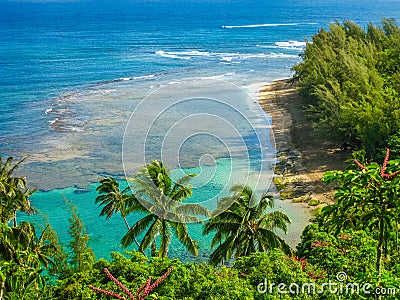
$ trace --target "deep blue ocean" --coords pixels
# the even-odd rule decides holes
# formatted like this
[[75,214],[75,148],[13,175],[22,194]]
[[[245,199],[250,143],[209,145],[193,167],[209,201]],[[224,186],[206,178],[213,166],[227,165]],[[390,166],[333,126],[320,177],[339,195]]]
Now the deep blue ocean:
[[[252,1],[229,0],[105,1],[37,1],[0,1],[0,154],[18,157],[29,155],[20,172],[27,176],[29,183],[41,190],[32,197],[33,205],[37,207],[59,233],[62,243],[67,244],[68,213],[64,197],[75,203],[91,237],[91,245],[98,257],[107,257],[110,250],[120,250],[119,241],[126,229],[120,217],[116,216],[107,221],[98,217],[99,209],[94,203],[96,183],[105,175],[124,177],[121,155],[123,136],[129,117],[140,101],[151,93],[174,82],[210,78],[234,84],[255,96],[262,83],[291,76],[291,67],[300,61],[299,55],[308,40],[321,28],[326,28],[336,20],[353,20],[364,28],[370,21],[378,26],[383,18],[400,19],[400,1],[396,0],[318,0],[296,1],[292,0]],[[212,186],[198,188],[193,195],[199,199],[205,199],[223,184],[223,174],[229,173],[232,162],[226,160],[222,152],[216,154],[214,162],[219,168],[212,176]],[[309,216],[305,209],[279,202],[277,206],[291,215],[293,223],[288,239],[295,244]],[[192,225],[193,234],[200,243],[200,260],[204,260],[209,252],[207,239],[201,237],[199,225]],[[269,119],[260,111],[243,103],[243,110],[250,110],[254,120]],[[191,260],[179,245],[174,243],[171,249],[172,255]],[[201,172],[201,165],[184,165],[193,172]],[[207,153],[207,143],[200,142],[200,153]],[[259,157],[250,155],[251,164],[257,165]],[[40,221],[42,217],[38,215],[27,219]],[[141,114],[141,121],[146,122],[145,114]],[[225,109],[215,108],[217,114]],[[270,152],[275,151],[271,142]]]

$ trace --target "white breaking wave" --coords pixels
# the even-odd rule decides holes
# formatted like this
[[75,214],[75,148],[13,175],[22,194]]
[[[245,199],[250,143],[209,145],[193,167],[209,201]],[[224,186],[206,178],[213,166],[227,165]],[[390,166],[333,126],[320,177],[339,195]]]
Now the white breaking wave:
[[295,58],[298,56],[296,55],[287,54],[279,53],[251,53],[247,54],[233,53],[215,53],[216,56],[220,56],[222,61],[230,62],[234,62],[234,60],[258,59],[271,58]]
[[276,45],[280,48],[291,49],[295,48],[296,49],[301,48],[301,49],[305,47],[306,46],[306,42],[294,41],[293,40],[291,41],[275,42]]
[[231,63],[233,59],[233,57],[225,56],[223,56],[222,55],[221,60],[226,62]]
[[134,80],[149,79],[156,77],[156,74],[149,74],[151,75],[146,75],[133,77]]
[[210,56],[210,53],[208,52],[196,51],[197,50],[189,51],[177,51],[179,52],[173,51],[165,51],[162,50],[154,52],[157,54],[164,57],[171,58],[180,59],[189,60],[193,57],[191,56]]
[[280,53],[276,53],[269,55],[269,58],[299,58],[299,56],[297,55],[288,54]]
[[307,43],[303,41],[300,41],[290,40],[288,41],[279,41],[274,43],[274,45],[257,45],[255,46],[261,48],[274,49],[282,49],[291,50],[302,51],[306,47]]
[[64,130],[68,131],[77,132],[83,132],[84,130],[83,128],[75,126],[66,126],[65,125]]
[[268,27],[286,26],[290,26],[309,25],[315,25],[318,23],[269,23],[265,24],[258,24],[240,25],[223,25],[222,28],[230,29],[235,28],[249,28]]
[[52,125],[58,121],[60,119],[58,118],[54,118],[54,119],[47,122],[51,125]]
[[160,50],[155,52],[157,54],[161,56],[166,58],[179,59],[189,60],[193,57],[202,57],[213,60],[217,60],[221,63],[230,64],[235,64],[239,63],[243,60],[252,59],[280,58],[296,58],[299,56],[290,54],[276,53],[272,52],[268,53],[260,52],[262,53],[240,53],[236,52],[232,53],[226,52],[219,52],[213,53],[202,51],[193,50],[191,51],[166,51]]

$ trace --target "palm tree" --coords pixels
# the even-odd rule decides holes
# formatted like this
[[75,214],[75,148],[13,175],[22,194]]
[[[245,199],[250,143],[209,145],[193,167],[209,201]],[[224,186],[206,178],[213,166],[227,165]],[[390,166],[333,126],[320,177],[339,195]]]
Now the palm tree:
[[121,242],[124,247],[129,246],[137,236],[146,231],[141,242],[139,250],[145,251],[151,244],[156,249],[158,236],[160,236],[159,248],[154,251],[157,256],[163,258],[167,256],[169,246],[173,232],[191,254],[198,255],[197,243],[189,236],[187,222],[200,222],[199,216],[208,216],[208,210],[198,204],[183,204],[182,202],[192,195],[192,190],[189,184],[190,179],[197,175],[191,174],[186,175],[174,182],[170,175],[168,170],[161,161],[153,160],[152,163],[143,167],[132,180],[132,185],[135,197],[142,205],[141,211],[147,215],[136,222],[124,237]]
[[[129,212],[134,211],[137,204],[136,198],[129,194],[130,190],[129,186],[121,191],[119,183],[115,178],[108,177],[101,180],[99,185],[96,189],[99,195],[95,201],[96,204],[99,203],[99,206],[104,206],[101,212],[100,211],[100,216],[106,216],[107,221],[114,213],[120,212],[123,219],[128,230],[130,229],[129,223],[126,218]],[[134,240],[137,246],[140,246],[136,238]]]
[[13,175],[14,172],[25,159],[25,157],[13,165],[13,158],[9,156],[4,163],[0,155],[0,221],[5,224],[6,224],[13,220],[13,226],[16,227],[17,223],[16,214],[18,210],[33,215],[34,211],[30,204],[29,197],[36,191],[27,188],[26,179],[23,177],[17,177]]
[[0,222],[0,261],[5,262],[4,267],[0,272],[0,277],[2,277],[0,289],[0,299],[2,299],[2,292],[6,299],[32,299],[36,298],[41,299],[44,294],[48,294],[48,287],[46,291],[46,283],[53,272],[58,270],[59,265],[57,259],[61,253],[58,243],[51,238],[50,228],[48,224],[42,231],[39,237],[37,236],[34,224],[26,222],[22,222],[14,228]]
[[242,185],[236,185],[231,188],[232,196],[224,198],[219,203],[220,207],[225,207],[229,204],[230,207],[221,213],[211,218],[204,226],[203,234],[206,235],[216,231],[211,244],[211,248],[218,244],[219,245],[210,256],[210,262],[215,265],[229,259],[234,255],[235,258],[248,255],[255,252],[265,252],[271,249],[277,248],[281,248],[287,253],[291,252],[290,248],[283,239],[278,236],[273,230],[279,229],[286,233],[287,229],[287,223],[291,223],[287,215],[280,211],[266,212],[268,208],[273,208],[273,198],[265,192],[261,197],[257,204],[255,192],[250,187]]
[[0,244],[0,258],[10,261],[14,261],[18,264],[25,267],[31,267],[33,266],[38,267],[42,265],[46,267],[50,265],[56,266],[53,258],[56,254],[57,248],[55,244],[45,239],[45,233],[49,226],[47,225],[38,238],[36,232],[34,225],[28,222],[21,222],[18,226],[12,227],[2,224],[0,229],[2,238]]

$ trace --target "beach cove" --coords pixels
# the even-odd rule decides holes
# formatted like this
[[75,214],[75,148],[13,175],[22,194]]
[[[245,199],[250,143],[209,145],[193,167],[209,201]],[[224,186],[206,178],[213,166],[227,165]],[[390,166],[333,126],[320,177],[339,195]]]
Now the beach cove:
[[[116,4],[105,1],[95,5],[91,2],[75,1],[57,2],[1,1],[0,6],[0,53],[3,58],[1,67],[0,96],[2,103],[0,130],[0,152],[3,156],[28,157],[20,170],[32,186],[41,189],[33,197],[33,205],[42,210],[44,217],[37,215],[25,219],[38,221],[47,218],[58,232],[64,244],[68,241],[68,209],[63,196],[73,201],[79,209],[79,213],[86,224],[98,257],[107,257],[110,251],[120,251],[118,231],[125,232],[123,221],[117,215],[107,221],[98,217],[100,210],[94,203],[96,183],[105,176],[125,177],[120,154],[123,134],[129,116],[142,99],[160,87],[187,78],[213,78],[232,83],[242,88],[261,82],[272,82],[279,78],[289,78],[292,74],[291,67],[301,61],[301,53],[306,43],[320,28],[327,27],[335,19],[352,20],[363,26],[381,21],[382,17],[396,17],[400,11],[399,4],[392,1],[356,3],[345,1],[328,1],[322,6],[312,1],[200,1],[135,1]],[[336,168],[337,163],[328,164],[330,158],[340,156],[336,145],[328,146],[310,143],[311,131],[304,119],[295,119],[300,110],[287,101],[293,91],[282,88],[271,91],[275,83],[259,91],[261,105],[271,117],[280,158],[287,157],[281,168],[298,177],[291,178],[292,190],[300,190],[296,197],[310,194],[322,203],[331,201],[319,180],[323,171]],[[287,200],[276,206],[290,214],[295,204]],[[222,173],[230,168],[223,156],[216,156]],[[295,245],[304,226],[290,226],[297,230],[289,242]],[[201,259],[206,259],[209,252],[206,243],[201,245]],[[181,256],[179,245],[174,246],[177,251],[171,255]],[[307,204],[299,203],[304,210],[308,215]],[[271,92],[273,102],[264,97]],[[263,113],[257,112],[256,117],[265,118]],[[291,215],[294,225],[298,218]],[[308,219],[299,213],[301,220]],[[208,193],[198,193],[208,198]],[[198,234],[197,238],[202,241],[203,237]],[[296,112],[290,117],[290,110]]]
[[128,0],[0,0],[0,214],[0,299],[38,300],[95,299],[320,299],[399,298],[400,286],[400,69],[400,0],[304,0]]
[[[121,217],[117,214],[108,221],[98,216],[101,209],[93,202],[97,196],[96,188],[98,183],[60,188],[37,192],[32,198],[33,205],[39,209],[58,233],[62,244],[67,245],[69,240],[67,224],[69,217],[67,199],[76,206],[90,236],[90,246],[94,249],[96,256],[108,258],[111,251],[124,251],[119,242],[126,229]],[[283,211],[289,216],[292,222],[288,230],[288,235],[282,235],[293,248],[300,240],[301,233],[311,217],[310,212],[306,205],[293,203],[276,199],[275,209]],[[195,188],[191,199],[196,202],[205,201],[219,193],[221,186],[228,184],[223,174],[232,173],[229,160],[221,158],[217,160],[219,172],[209,176],[213,179],[206,187]],[[199,258],[191,257],[177,241],[173,241],[171,245],[171,257],[177,257],[185,261],[206,261],[210,253],[210,238],[201,236],[202,224],[193,224],[189,226],[194,239],[199,242]],[[202,168],[189,168],[184,171],[190,173],[213,172],[213,168],[209,166],[202,166]],[[132,214],[128,219],[129,223],[133,224],[141,215]],[[254,84],[250,93],[256,97],[257,91],[254,87],[259,87],[261,84]],[[35,219],[39,224],[42,217],[38,215],[26,219]],[[252,104],[258,105],[257,99],[249,98]],[[265,115],[265,124],[270,123],[270,117]],[[272,186],[270,191],[279,197],[275,190]],[[241,183],[240,178],[236,178],[234,183]],[[265,107],[268,113],[269,108]]]

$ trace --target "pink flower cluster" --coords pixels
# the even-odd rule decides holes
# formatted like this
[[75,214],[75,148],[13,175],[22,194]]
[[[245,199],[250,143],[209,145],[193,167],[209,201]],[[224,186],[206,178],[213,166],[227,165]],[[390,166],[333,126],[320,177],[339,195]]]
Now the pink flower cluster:
[[323,247],[329,245],[329,243],[324,241],[325,242],[322,242],[318,240],[311,243],[311,248]]
[[386,155],[384,160],[380,175],[381,175],[383,179],[389,180],[393,178],[397,175],[400,174],[400,170],[397,171],[391,174],[386,174],[386,169],[388,161],[389,161],[390,149],[387,149]]
[[97,292],[99,292],[118,299],[127,300],[127,299],[117,294],[104,290],[101,289],[93,286],[91,285],[88,286],[88,287]]
[[[400,170],[397,171],[391,174],[387,174],[386,171],[387,164],[389,160],[390,153],[390,149],[387,149],[386,154],[381,170],[380,174],[383,179],[388,180],[389,180],[400,174]],[[353,161],[363,170],[368,171],[368,169],[357,160]]]
[[[152,284],[151,283],[151,277],[148,278],[145,284],[143,284],[137,291],[135,296],[119,281],[111,274],[107,268],[103,268],[108,277],[122,289],[124,293],[128,295],[130,299],[137,300],[144,300],[154,288],[164,281],[167,276],[172,272],[174,266],[171,266],[163,275]],[[93,290],[115,298],[123,300],[127,300],[127,299],[119,295],[106,290],[105,290],[89,285],[88,287]]]
[[150,292],[157,286],[162,282],[163,282],[168,275],[172,272],[173,268],[173,266],[171,266],[163,275],[152,284],[150,284],[151,282],[151,278],[150,276],[144,285],[143,285],[137,290],[136,295],[136,299],[140,300],[145,299]]

